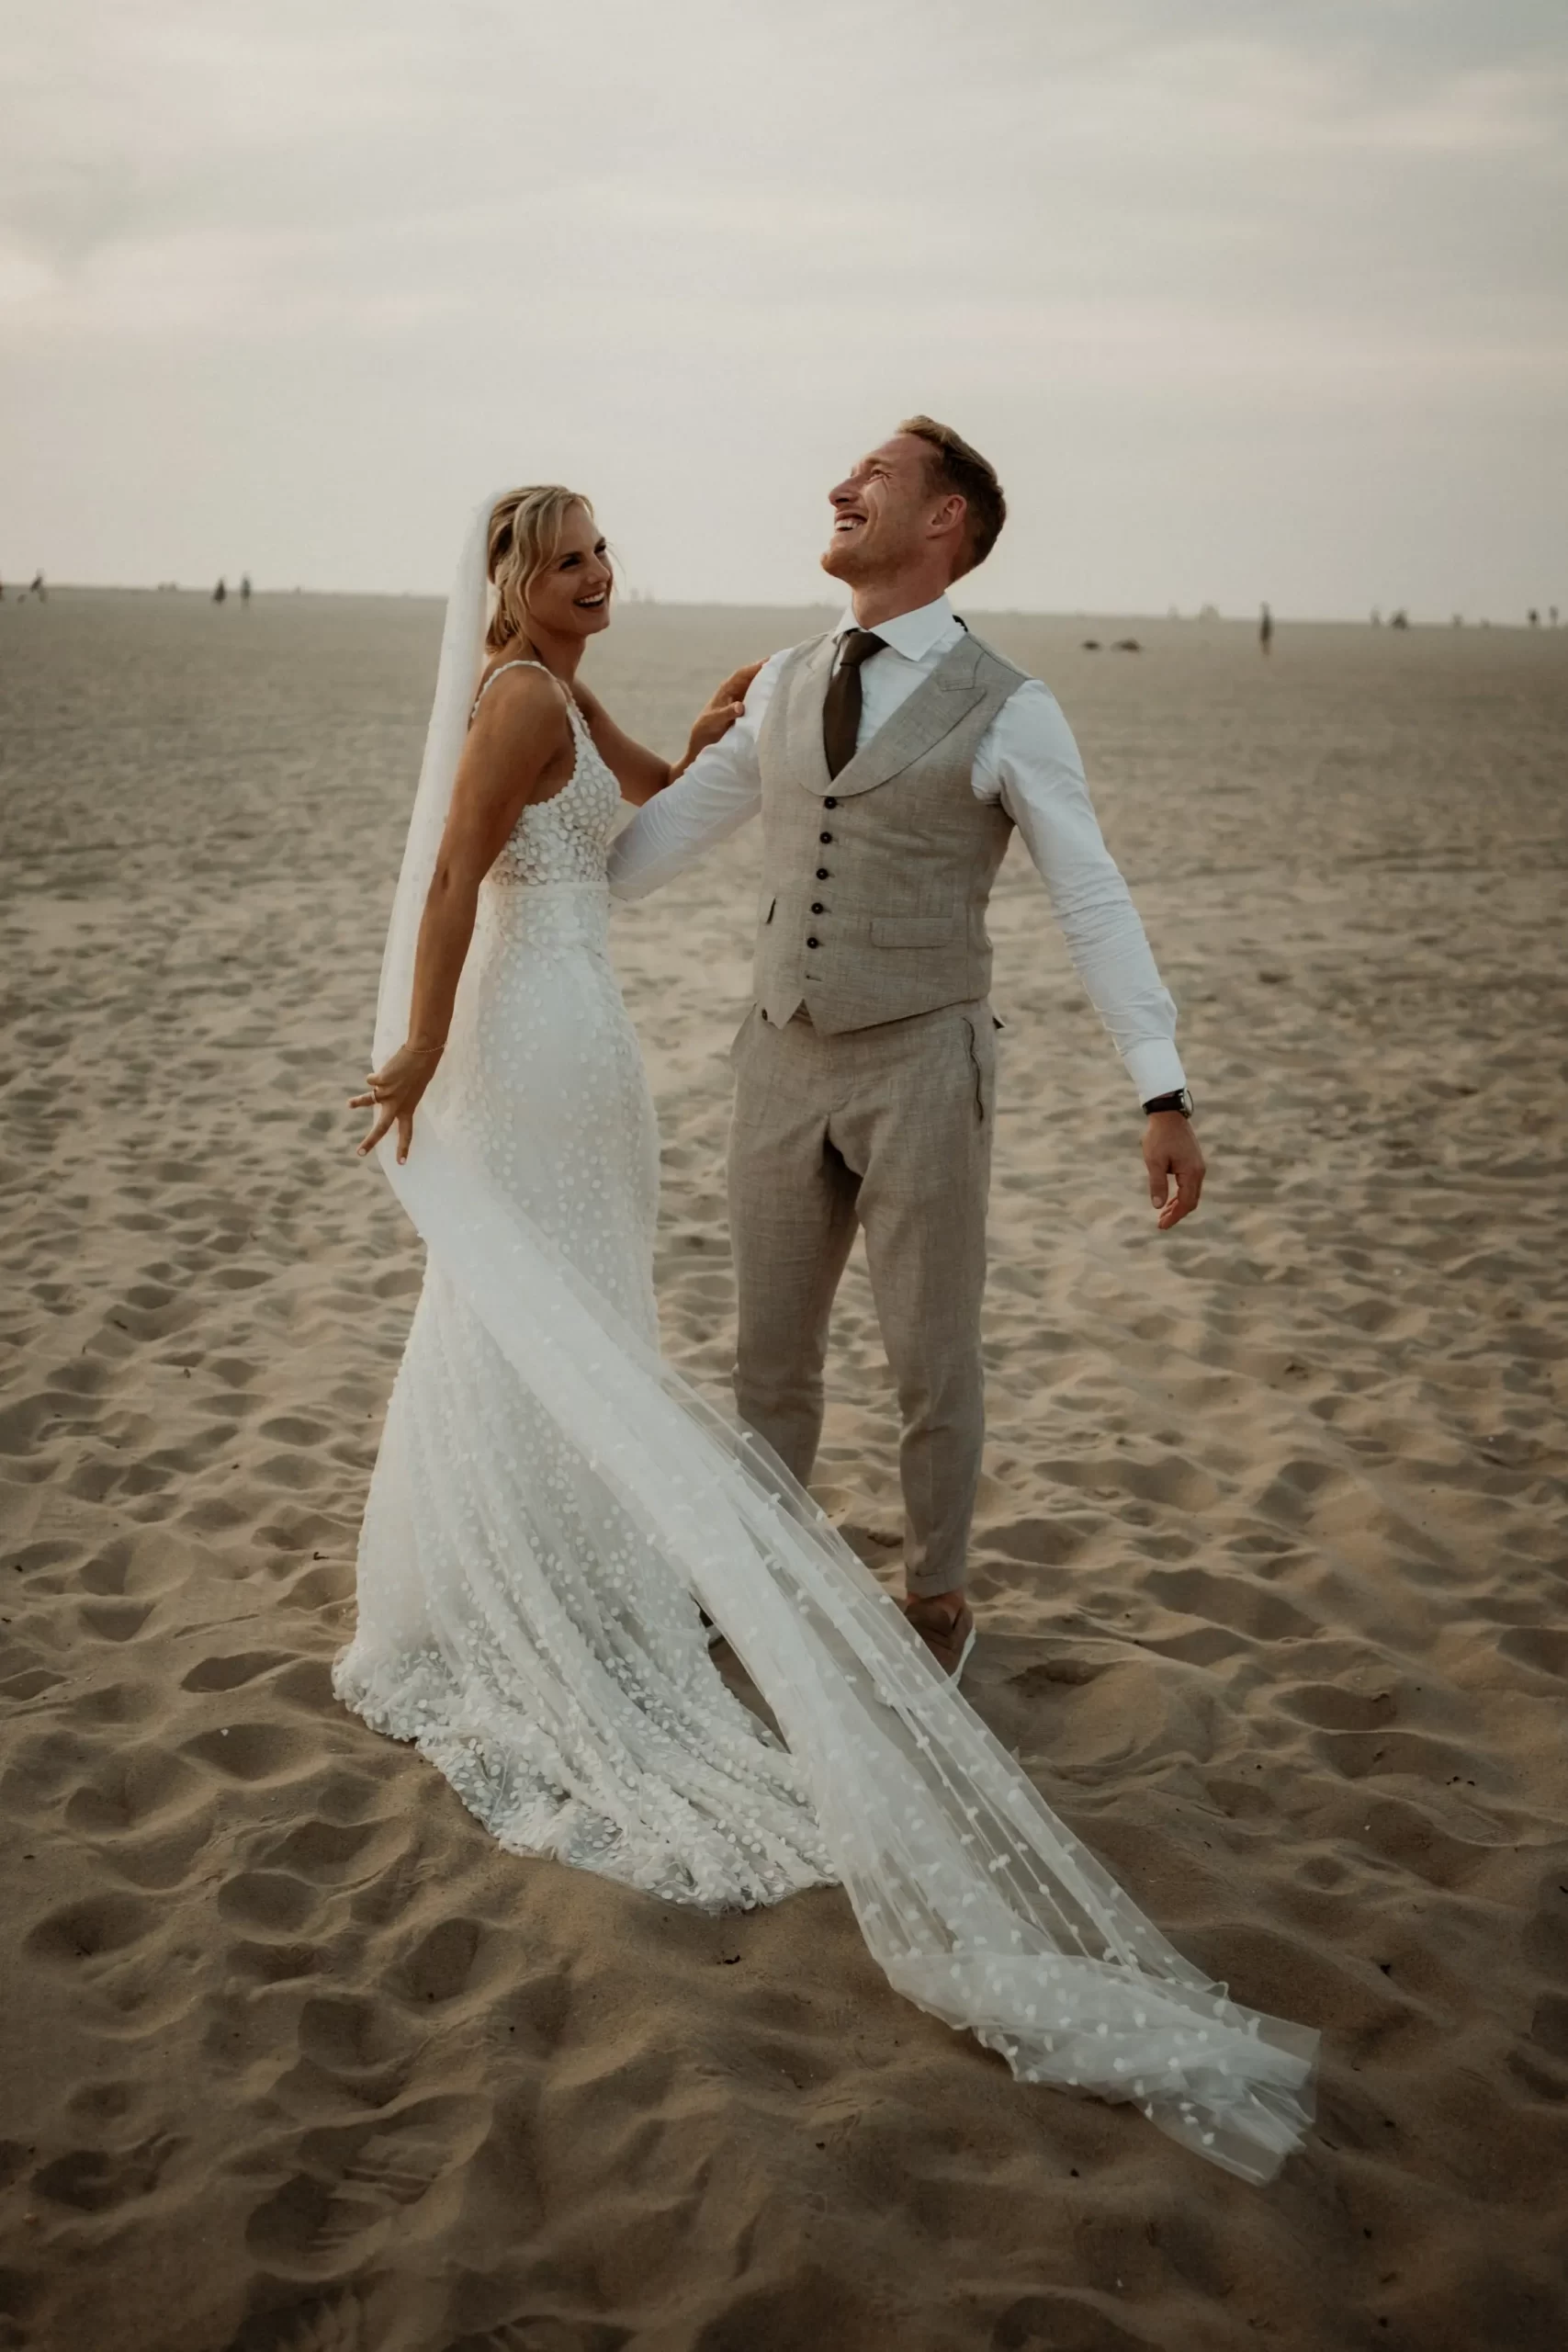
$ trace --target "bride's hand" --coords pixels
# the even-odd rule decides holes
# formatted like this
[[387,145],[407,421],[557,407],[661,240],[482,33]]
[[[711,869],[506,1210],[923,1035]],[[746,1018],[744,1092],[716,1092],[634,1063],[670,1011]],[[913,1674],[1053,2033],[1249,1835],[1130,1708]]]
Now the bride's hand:
[[745,694],[762,665],[761,661],[738,668],[716,689],[693,725],[686,755],[688,763],[701,751],[722,739],[743,712]]
[[349,1107],[375,1109],[376,1122],[357,1148],[357,1157],[367,1157],[396,1124],[398,1130],[397,1159],[400,1165],[406,1161],[411,1145],[414,1113],[436,1069],[443,1048],[404,1043],[380,1069],[367,1077],[367,1092],[350,1099]]

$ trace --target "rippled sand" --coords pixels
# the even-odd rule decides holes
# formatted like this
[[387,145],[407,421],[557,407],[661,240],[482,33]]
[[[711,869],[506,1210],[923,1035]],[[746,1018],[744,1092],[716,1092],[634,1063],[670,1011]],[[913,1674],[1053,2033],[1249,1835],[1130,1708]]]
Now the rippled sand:
[[[1205,2171],[1134,2116],[1036,2090],[886,1990],[835,1893],[716,1923],[492,1849],[433,1772],[333,1708],[326,1667],[348,1623],[356,1516],[420,1266],[386,1188],[348,1152],[385,912],[416,766],[439,620],[429,604],[77,594],[0,611],[6,965],[4,1062],[3,1800],[8,1833],[0,2344],[79,2352],[1123,2352],[1123,2348],[1558,2352],[1568,2315],[1560,2262],[1568,2144],[1568,1622],[1563,1614],[1563,808],[1568,635],[1282,628],[1268,663],[1245,628],[1135,623],[1141,653],[1080,650],[1128,624],[987,619],[986,631],[1058,689],[1173,990],[1213,1175],[1201,1217],[1160,1239],[1142,1197],[1134,1108],[1021,856],[1009,860],[995,909],[1003,1064],[987,1343],[993,1431],[975,1560],[985,1631],[972,1695],[1050,1795],[1177,1940],[1248,2001],[1323,2029],[1320,2132],[1267,2192]],[[667,1147],[660,1278],[671,1351],[699,1379],[722,1384],[733,1305],[721,1190],[728,1036],[743,1007],[756,842],[748,837],[617,922],[618,956],[653,1069]],[[803,632],[803,616],[631,608],[592,663],[620,716],[665,745],[729,663]],[[894,1404],[860,1267],[841,1295],[820,1492],[877,1566],[897,1574]]]

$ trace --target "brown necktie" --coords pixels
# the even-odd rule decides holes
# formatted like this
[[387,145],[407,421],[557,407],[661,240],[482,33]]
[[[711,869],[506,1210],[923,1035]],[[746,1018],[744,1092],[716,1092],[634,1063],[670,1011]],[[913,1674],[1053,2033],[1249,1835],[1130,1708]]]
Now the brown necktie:
[[863,709],[862,663],[884,649],[886,642],[874,633],[856,628],[845,632],[840,640],[837,665],[828,685],[823,710],[824,748],[829,776],[836,777],[854,755]]

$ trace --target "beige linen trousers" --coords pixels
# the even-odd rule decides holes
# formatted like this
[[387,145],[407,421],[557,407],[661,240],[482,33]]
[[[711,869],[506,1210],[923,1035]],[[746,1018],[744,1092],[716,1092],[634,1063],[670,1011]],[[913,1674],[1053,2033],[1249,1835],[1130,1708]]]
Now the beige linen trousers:
[[863,1231],[877,1317],[899,1397],[907,1589],[921,1596],[962,1584],[985,1433],[980,1328],[995,1091],[995,1055],[985,908],[1012,827],[1004,811],[973,794],[972,763],[983,736],[1023,674],[968,635],[833,778],[822,750],[822,705],[836,648],[831,638],[797,650],[782,677],[759,734],[765,858],[753,1007],[734,1044],[736,1094],[729,1158],[729,1210],[739,1299],[736,1384],[737,1408],[803,1484],[809,1480],[821,1430],[829,1310],[858,1226]]

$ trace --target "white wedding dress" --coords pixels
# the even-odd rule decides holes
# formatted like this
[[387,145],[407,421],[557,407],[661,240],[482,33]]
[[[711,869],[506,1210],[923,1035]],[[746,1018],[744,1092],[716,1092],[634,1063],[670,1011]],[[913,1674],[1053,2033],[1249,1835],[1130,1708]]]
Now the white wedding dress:
[[[389,1408],[359,1545],[359,1634],[336,1668],[338,1693],[378,1728],[418,1744],[504,1846],[604,1871],[648,1892],[716,1910],[769,1901],[834,1876],[802,1770],[714,1669],[695,1600],[559,1429],[550,1407],[521,1384],[461,1288],[433,1257]],[[539,1229],[650,1353],[658,1347],[651,1270],[659,1176],[657,1129],[641,1055],[608,956],[606,855],[620,793],[571,702],[577,766],[559,796],[525,810],[486,883],[444,1065],[420,1114],[442,1116],[453,1146]]]
[[[334,1668],[338,1694],[378,1729],[418,1745],[505,1847],[595,1870],[646,1893],[713,1910],[775,1902],[817,1883],[842,1883],[873,1952],[898,1991],[1002,2053],[1017,2075],[1134,2101],[1174,2137],[1250,2180],[1268,2178],[1306,2130],[1315,2035],[1239,2007],[1171,1948],[1072,1836],[934,1663],[893,1601],[768,1453],[690,1389],[658,1358],[650,1269],[657,1182],[657,1135],[641,1058],[608,958],[605,854],[619,796],[573,704],[576,768],[560,795],[525,811],[486,883],[445,1058],[421,1108],[407,1165],[383,1145],[382,1163],[427,1244],[427,1275],[389,1409],[360,1544],[357,1632]],[[375,1049],[383,1060],[405,1035],[415,937],[482,653],[486,504],[479,513],[451,603],[430,739],[384,965]],[[782,1741],[732,1694],[709,1657],[698,1604],[719,1624],[775,1715]]]

